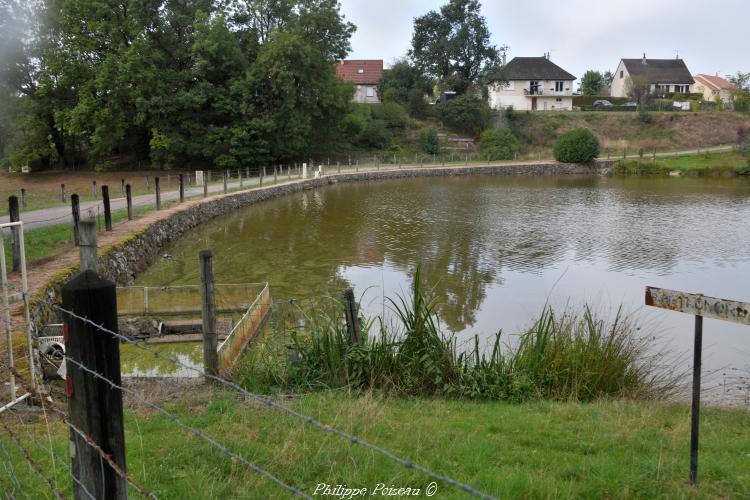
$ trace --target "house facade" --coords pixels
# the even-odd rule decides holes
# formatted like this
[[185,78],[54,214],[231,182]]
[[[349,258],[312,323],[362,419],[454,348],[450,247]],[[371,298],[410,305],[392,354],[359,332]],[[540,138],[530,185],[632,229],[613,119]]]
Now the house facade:
[[611,88],[611,97],[627,97],[630,83],[634,78],[642,79],[649,84],[650,94],[683,93],[692,93],[693,78],[685,63],[682,59],[647,59],[645,53],[641,59],[621,59],[615,73]]
[[695,93],[699,93],[703,95],[704,100],[709,101],[715,101],[718,96],[725,105],[731,104],[732,98],[732,93],[736,88],[731,82],[721,77],[702,74],[694,75],[695,84],[693,90]]
[[517,110],[542,111],[557,111],[572,110],[573,84],[576,78],[571,74],[552,62],[547,54],[541,57],[516,57],[502,67],[495,81],[490,84],[488,90],[488,97],[490,106],[495,109],[502,109],[512,107]]
[[343,60],[336,63],[335,67],[337,75],[341,79],[355,84],[355,92],[353,97],[353,101],[359,103],[379,103],[380,101],[377,91],[377,87],[382,77],[384,65],[382,60]]

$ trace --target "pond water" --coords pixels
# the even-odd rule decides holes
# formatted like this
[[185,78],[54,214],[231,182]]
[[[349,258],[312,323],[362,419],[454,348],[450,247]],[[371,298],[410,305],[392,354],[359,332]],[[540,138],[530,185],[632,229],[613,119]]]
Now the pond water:
[[[194,229],[166,251],[173,258],[160,260],[137,280],[142,285],[194,284],[199,282],[198,251],[213,249],[217,283],[270,282],[272,297],[279,300],[338,295],[344,287],[353,286],[368,314],[382,314],[385,298],[408,292],[416,266],[421,263],[425,281],[435,288],[444,329],[467,341],[476,334],[488,340],[499,330],[512,335],[529,325],[547,303],[579,309],[585,302],[607,314],[622,306],[637,317],[645,332],[662,340],[677,353],[691,355],[693,317],[643,306],[646,284],[750,302],[750,183],[739,179],[482,176],[430,178],[336,185],[287,196],[243,209]],[[750,367],[750,328],[707,319],[704,326],[704,368],[713,373],[715,384]]]

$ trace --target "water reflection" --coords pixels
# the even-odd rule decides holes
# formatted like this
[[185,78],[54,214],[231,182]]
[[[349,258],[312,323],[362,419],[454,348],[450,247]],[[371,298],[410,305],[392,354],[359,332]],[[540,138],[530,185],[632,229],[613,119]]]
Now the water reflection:
[[[527,325],[546,303],[579,305],[587,301],[605,307],[623,305],[632,311],[642,307],[644,286],[651,285],[700,292],[721,297],[750,300],[750,236],[745,225],[750,216],[750,183],[737,179],[645,178],[619,179],[592,177],[539,178],[479,176],[461,178],[419,179],[332,186],[285,197],[241,210],[191,231],[168,250],[176,259],[157,263],[138,280],[140,284],[156,285],[198,283],[198,250],[213,249],[218,282],[269,282],[275,299],[301,298],[335,294],[350,284],[360,293],[367,289],[366,312],[381,314],[384,297],[407,291],[416,263],[422,263],[426,280],[432,285],[440,303],[440,315],[445,327],[465,338],[475,334],[488,336],[500,329],[513,333]],[[706,322],[707,368],[750,365],[750,333],[728,323]],[[691,318],[667,312],[646,312],[655,335],[671,340],[678,349],[689,348]]]

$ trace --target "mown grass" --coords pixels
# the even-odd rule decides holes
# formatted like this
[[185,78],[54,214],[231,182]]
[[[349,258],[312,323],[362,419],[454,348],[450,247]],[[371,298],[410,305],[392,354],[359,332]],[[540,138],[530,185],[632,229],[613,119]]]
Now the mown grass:
[[397,320],[387,324],[383,318],[360,319],[364,340],[360,343],[351,342],[342,313],[344,307],[336,304],[323,310],[300,310],[304,327],[301,332],[297,322],[275,321],[264,341],[250,351],[237,373],[248,386],[261,391],[300,391],[339,388],[382,391],[387,394],[520,401],[539,399],[590,401],[600,398],[663,399],[672,395],[676,387],[676,377],[664,359],[619,311],[612,321],[600,320],[588,307],[580,314],[556,312],[547,306],[531,328],[521,333],[515,349],[504,349],[498,333],[491,349],[484,353],[477,337],[472,347],[459,349],[454,337],[441,333],[435,302],[421,283],[419,268],[416,273],[410,297],[390,301]]
[[[706,407],[702,412],[699,487],[691,488],[687,480],[689,459],[689,410],[688,406],[624,401],[599,401],[590,403],[534,402],[519,404],[416,398],[384,398],[373,393],[351,394],[340,391],[327,391],[284,400],[298,410],[383,447],[408,459],[500,498],[747,498],[750,494],[750,412]],[[181,388],[160,403],[189,425],[196,427],[230,448],[311,495],[319,482],[371,488],[378,483],[423,488],[432,480],[420,473],[406,469],[385,458],[267,408],[243,402],[220,389]],[[289,494],[175,425],[169,418],[133,406],[126,413],[126,438],[128,473],[160,498],[290,498]],[[3,432],[0,442],[10,456],[16,477],[31,498],[52,498],[48,488],[29,468],[16,444]],[[31,443],[15,418],[7,414],[1,418],[15,429],[39,465],[54,478],[62,490],[71,492],[71,481],[63,464],[53,465],[51,457]],[[48,428],[41,416],[24,417],[35,424],[28,429],[46,447],[49,435],[58,457],[67,457],[68,439],[63,425],[55,422]],[[465,494],[446,484],[439,483],[436,498],[466,498]],[[0,488],[13,494],[13,487],[4,469],[0,469]],[[0,459],[7,465],[7,457],[0,449]]]
[[642,160],[621,160],[613,168],[613,173],[617,175],[668,175],[672,172],[678,172],[683,175],[698,176],[732,176],[737,175],[744,171],[748,163],[747,155],[739,151],[704,153],[692,155],[659,158],[655,160],[650,159],[647,152]]

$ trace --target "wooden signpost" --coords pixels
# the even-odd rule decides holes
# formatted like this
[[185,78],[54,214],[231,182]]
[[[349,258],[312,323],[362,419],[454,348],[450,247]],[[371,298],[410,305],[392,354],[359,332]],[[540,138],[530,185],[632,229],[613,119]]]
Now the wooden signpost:
[[722,299],[695,294],[653,287],[646,287],[645,296],[646,305],[683,313],[695,315],[694,350],[691,417],[690,472],[690,481],[693,485],[697,483],[699,425],[702,341],[704,317],[732,322],[750,326],[750,303]]

